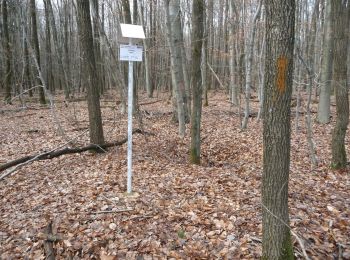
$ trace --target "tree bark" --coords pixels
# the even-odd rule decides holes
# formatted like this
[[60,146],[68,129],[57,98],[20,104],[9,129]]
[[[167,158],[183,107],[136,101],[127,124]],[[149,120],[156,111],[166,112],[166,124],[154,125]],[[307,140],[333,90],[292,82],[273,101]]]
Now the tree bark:
[[176,95],[176,104],[177,114],[179,126],[179,133],[180,137],[184,137],[186,128],[185,124],[186,120],[186,111],[187,109],[185,93],[185,86],[183,74],[182,60],[181,47],[182,45],[180,41],[180,33],[182,33],[180,19],[180,4],[179,0],[166,0],[165,5],[168,40],[170,47],[171,61],[173,85]]
[[104,73],[102,69],[102,65],[101,46],[101,37],[99,27],[100,20],[99,11],[99,4],[97,0],[91,0],[92,12],[93,33],[94,49],[95,54],[96,68],[98,80],[98,88],[101,95],[104,91],[105,86],[104,85]]
[[52,70],[52,61],[51,42],[51,36],[49,8],[47,2],[48,1],[44,1],[45,13],[45,25],[46,39],[45,43],[46,55],[46,84],[48,89],[52,92],[55,90],[54,82],[54,78]]
[[258,6],[252,22],[252,27],[249,33],[249,36],[245,45],[245,61],[246,71],[245,69],[246,74],[245,89],[245,107],[244,116],[242,124],[242,129],[246,129],[247,127],[250,110],[250,95],[252,80],[252,66],[253,58],[254,44],[256,28],[256,22],[260,15],[260,12],[263,0],[259,0],[259,4]]
[[288,201],[288,189],[290,158],[290,108],[292,89],[294,34],[295,0],[265,0],[266,14],[266,50],[265,63],[266,61],[264,96],[263,147],[262,209],[263,215],[263,237],[262,241],[263,245],[263,259],[275,260],[282,259],[294,259],[289,224]]
[[11,89],[12,73],[11,64],[12,56],[10,39],[9,35],[8,22],[8,10],[7,1],[3,0],[2,3],[3,28],[4,40],[4,45],[6,61],[5,78],[5,82],[4,80],[5,86],[5,97],[4,99],[6,103],[11,103]]
[[350,8],[350,3],[346,4],[347,1],[335,0],[334,3],[334,12],[336,19],[335,18],[334,35],[334,51],[335,49],[334,57],[333,78],[335,89],[337,118],[336,123],[332,136],[332,167],[337,168],[346,168],[347,162],[345,146],[345,138],[349,121],[349,101],[347,79],[347,63],[348,39],[349,28],[348,27],[348,8]]
[[333,61],[333,47],[334,43],[333,34],[333,17],[334,17],[332,9],[332,5],[334,5],[334,1],[330,0],[326,0],[325,15],[324,41],[324,44],[322,52],[323,53],[323,57],[321,65],[321,78],[320,95],[318,107],[318,122],[324,124],[329,123],[330,117],[330,108],[331,86],[332,73]]
[[89,1],[83,0],[78,0],[77,5],[79,33],[79,37],[81,49],[81,53],[84,64],[86,68],[87,80],[87,98],[89,115],[90,137],[90,142],[94,144],[103,144],[104,140],[102,122],[100,106],[99,94],[96,71],[96,66],[94,54],[94,50],[92,30],[90,14],[90,10]]
[[[35,0],[30,0],[30,5],[32,29],[32,38],[35,54],[36,59],[40,70],[41,70],[40,51],[39,46],[38,34],[37,30],[37,26],[36,9]],[[39,99],[41,104],[46,104],[46,102],[44,90],[41,86],[39,89]],[[39,83],[37,84],[42,86],[43,84],[39,76],[37,76],[37,82]]]
[[190,161],[193,164],[200,164],[200,136],[201,122],[202,100],[202,92],[201,69],[201,65],[202,43],[204,26],[203,22],[204,0],[194,0],[192,7],[192,66],[191,70],[192,74],[191,77],[193,93],[193,102],[191,122],[191,138]]
[[230,70],[230,80],[229,87],[231,95],[231,101],[233,105],[237,106],[238,104],[238,90],[237,85],[235,81],[235,75],[236,71],[235,66],[235,46],[234,46],[237,27],[236,22],[238,20],[238,16],[235,20],[235,15],[237,16],[238,12],[237,12],[234,0],[230,0],[229,3],[229,7],[230,19],[232,24],[230,26],[230,45],[229,49],[230,53],[230,59],[229,64]]

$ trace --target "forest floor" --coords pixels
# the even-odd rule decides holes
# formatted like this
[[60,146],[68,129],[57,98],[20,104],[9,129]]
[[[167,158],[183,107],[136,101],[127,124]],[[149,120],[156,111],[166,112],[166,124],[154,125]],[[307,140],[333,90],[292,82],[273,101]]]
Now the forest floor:
[[[105,153],[85,153],[65,155],[54,159],[34,162],[24,166],[0,181],[0,259],[44,259],[45,228],[52,222],[53,232],[58,238],[53,247],[58,259],[260,259],[262,250],[261,239],[262,235],[260,193],[262,173],[262,122],[255,117],[250,118],[247,131],[240,130],[237,108],[231,106],[223,93],[210,93],[208,108],[204,106],[202,120],[202,166],[195,166],[188,164],[189,144],[189,128],[185,139],[180,139],[177,134],[177,126],[171,122],[171,104],[165,95],[151,99],[140,97],[140,104],[160,100],[156,103],[141,105],[143,128],[149,135],[135,134],[133,142],[133,189],[139,196],[125,196],[126,186],[126,144],[111,148]],[[330,145],[334,119],[327,125],[312,124],[319,163],[317,167],[311,167],[306,136],[305,115],[300,115],[299,134],[295,130],[295,117],[293,113],[291,160],[289,195],[290,219],[295,253],[298,258],[304,258],[298,236],[311,259],[350,259],[350,179],[349,170],[335,171],[330,168]],[[55,108],[56,120],[52,110],[29,101],[27,109],[18,109],[19,103],[0,107],[0,164],[28,155],[35,154],[58,147],[75,138],[75,146],[88,145],[88,122],[86,101],[64,103],[60,97]],[[116,105],[111,96],[101,99],[105,141],[116,141],[125,138],[127,133],[127,116],[119,113]],[[57,119],[65,133],[57,132]],[[349,134],[346,143],[348,156],[350,156]],[[140,128],[138,120],[134,119],[134,128]],[[253,102],[253,111],[257,111],[258,102]],[[311,109],[316,112],[316,103]]]

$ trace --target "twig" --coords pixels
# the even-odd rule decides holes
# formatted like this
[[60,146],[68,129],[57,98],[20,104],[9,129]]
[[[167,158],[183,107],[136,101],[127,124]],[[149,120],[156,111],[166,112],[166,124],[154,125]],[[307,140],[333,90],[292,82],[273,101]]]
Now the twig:
[[289,225],[277,216],[270,211],[262,202],[261,204],[262,206],[267,212],[278,220],[288,228],[293,236],[296,238],[302,250],[304,258],[307,260],[311,260],[310,259],[307,254],[305,249],[304,244],[301,238],[291,229]]
[[161,100],[158,100],[150,102],[140,103],[139,106],[141,106],[153,104],[163,101],[164,100],[159,99]]
[[90,212],[89,214],[93,215],[96,214],[105,214],[114,213],[118,213],[129,212],[135,210],[132,208],[128,208],[130,209],[125,209],[113,210],[107,211],[109,210],[103,211]]

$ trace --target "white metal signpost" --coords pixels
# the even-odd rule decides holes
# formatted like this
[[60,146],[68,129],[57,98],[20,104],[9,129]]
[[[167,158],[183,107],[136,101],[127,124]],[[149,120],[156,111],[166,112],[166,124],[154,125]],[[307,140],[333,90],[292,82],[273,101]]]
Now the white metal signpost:
[[133,101],[133,61],[142,61],[142,46],[132,45],[143,39],[145,39],[145,35],[142,26],[137,25],[125,24],[121,24],[121,42],[130,44],[120,44],[120,61],[129,61],[128,68],[128,137],[127,160],[127,193],[132,193],[132,131]]

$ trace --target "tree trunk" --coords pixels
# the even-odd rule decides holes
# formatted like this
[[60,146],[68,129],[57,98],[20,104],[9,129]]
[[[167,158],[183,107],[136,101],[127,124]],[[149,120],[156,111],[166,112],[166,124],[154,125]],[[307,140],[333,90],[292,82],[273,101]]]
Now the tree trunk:
[[192,7],[192,67],[191,71],[192,73],[191,77],[193,93],[192,98],[193,96],[192,120],[191,121],[191,141],[190,158],[190,162],[194,164],[200,164],[200,134],[202,102],[202,93],[201,70],[201,57],[202,47],[203,31],[204,23],[203,25],[204,0],[194,0]]
[[250,111],[250,93],[252,81],[252,66],[253,58],[254,44],[256,28],[256,22],[260,15],[260,12],[262,4],[262,0],[259,0],[259,4],[258,6],[252,22],[252,27],[249,33],[249,37],[245,45],[245,64],[246,68],[245,73],[246,71],[245,92],[245,107],[244,116],[242,124],[242,129],[246,129],[247,127]]
[[100,20],[99,11],[99,4],[97,0],[93,0],[91,1],[92,11],[93,34],[94,45],[94,49],[96,65],[96,68],[98,80],[98,88],[101,95],[104,91],[105,86],[104,85],[104,73],[102,69],[101,45],[101,39],[99,27]]
[[206,25],[207,25],[207,14],[206,9],[204,9],[203,14],[203,34],[202,53],[202,61],[201,66],[202,72],[201,70],[202,76],[202,87],[204,102],[203,106],[208,106],[208,78],[207,73],[208,53],[208,29]]
[[6,61],[5,78],[5,82],[4,80],[5,86],[5,102],[7,103],[11,103],[11,89],[12,73],[11,64],[12,56],[10,40],[9,36],[8,23],[8,14],[7,1],[3,0],[2,3],[3,28],[4,38],[4,47],[6,55]]
[[[30,0],[31,20],[32,18],[31,24],[32,22],[32,37],[35,54],[36,59],[39,67],[38,69],[41,70],[40,53],[38,36],[37,27],[36,13],[36,9],[35,0]],[[41,104],[46,104],[44,89],[41,86],[39,89],[39,99]],[[37,76],[37,79],[38,85],[43,86],[43,84],[39,76]]]
[[229,87],[231,95],[231,101],[233,105],[237,106],[238,104],[238,91],[237,86],[235,80],[235,71],[236,73],[235,64],[235,44],[234,46],[237,26],[235,22],[233,22],[238,20],[238,16],[235,21],[235,14],[237,17],[237,12],[236,7],[234,3],[234,0],[230,0],[229,3],[229,10],[231,23],[232,23],[230,27],[230,48],[229,46],[230,54],[230,60],[229,64],[230,70],[230,80]]
[[289,224],[288,201],[288,187],[290,160],[290,108],[292,89],[294,34],[295,0],[289,0],[279,1],[271,0],[266,0],[266,42],[264,102],[263,145],[262,211],[263,213],[263,259],[275,260],[282,259],[294,259]]
[[334,14],[337,19],[335,19],[334,34],[334,51],[333,80],[335,84],[336,107],[337,115],[336,124],[332,136],[332,167],[337,168],[345,168],[347,164],[345,145],[345,138],[349,120],[349,102],[347,80],[347,63],[348,39],[349,28],[348,27],[348,12],[347,8],[350,8],[350,3],[346,4],[347,1],[337,0],[334,3]]
[[45,20],[46,44],[46,84],[48,89],[52,92],[55,90],[54,84],[54,80],[52,70],[52,61],[51,42],[51,34],[49,12],[49,8],[47,2],[48,1],[44,1],[45,11]]
[[333,47],[334,43],[333,34],[333,10],[334,1],[330,0],[326,0],[325,15],[325,19],[324,40],[323,38],[324,44],[322,52],[323,53],[323,57],[321,65],[321,78],[320,97],[318,107],[318,122],[325,124],[329,123],[330,117],[330,107],[331,85],[332,74],[333,60]]
[[[151,81],[150,74],[150,67],[151,63],[150,54],[150,41],[149,39],[145,39],[143,40],[144,50],[145,48],[144,57],[144,61],[145,85],[148,97],[152,98],[153,96],[153,89],[154,91],[153,85]],[[141,16],[140,18],[141,24],[144,28],[144,14],[143,16],[144,10],[144,6],[141,0],[140,2],[140,12]]]
[[94,144],[103,144],[104,140],[100,107],[99,94],[96,71],[96,66],[94,54],[94,50],[92,29],[90,16],[90,12],[89,1],[83,0],[78,0],[77,4],[79,35],[80,44],[81,48],[81,55],[86,69],[85,72],[87,75],[87,96],[89,116],[90,132],[90,142]]
[[182,44],[180,42],[180,33],[182,33],[180,21],[180,4],[179,0],[165,0],[165,7],[167,23],[167,31],[170,48],[173,85],[176,95],[176,106],[179,125],[179,133],[180,137],[185,137],[185,131],[186,113],[187,109],[185,94],[185,86],[183,74],[182,61],[181,48]]

